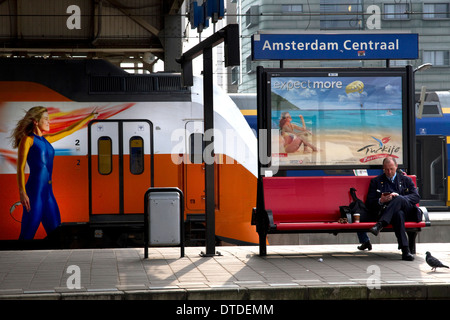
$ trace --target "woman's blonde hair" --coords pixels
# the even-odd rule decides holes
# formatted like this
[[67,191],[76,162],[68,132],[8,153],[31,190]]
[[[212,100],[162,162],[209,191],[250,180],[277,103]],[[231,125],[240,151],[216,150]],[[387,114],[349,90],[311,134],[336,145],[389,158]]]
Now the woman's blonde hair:
[[21,120],[19,120],[10,137],[12,141],[13,148],[17,148],[19,145],[21,140],[24,136],[29,135],[33,132],[35,125],[34,121],[39,122],[45,112],[48,112],[47,108],[41,106],[37,106],[29,109]]

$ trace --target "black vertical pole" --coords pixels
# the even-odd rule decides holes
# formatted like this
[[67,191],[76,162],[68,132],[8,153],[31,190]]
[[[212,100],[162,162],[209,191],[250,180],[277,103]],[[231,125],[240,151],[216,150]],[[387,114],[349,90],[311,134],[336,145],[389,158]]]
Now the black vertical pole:
[[206,251],[205,256],[210,256],[215,255],[215,192],[214,187],[215,183],[214,174],[214,137],[213,133],[214,123],[213,96],[213,78],[212,47],[208,47],[203,49],[203,101],[205,149],[205,195],[206,201],[205,205],[206,219]]
[[[261,157],[267,155],[267,150],[260,145],[263,138],[261,135],[268,133],[263,131],[268,129],[267,128],[264,121],[265,117],[266,108],[264,108],[265,88],[265,84],[263,79],[264,69],[262,66],[257,66],[257,116],[258,142],[257,146],[258,154],[258,165],[257,196],[257,201],[256,208],[257,222],[256,227],[259,238],[259,246],[260,256],[267,256],[267,251],[266,244],[267,234],[266,230],[267,224],[263,214],[265,210],[264,203],[264,197],[262,181],[262,168]],[[267,163],[266,158],[263,163]],[[282,61],[280,60],[280,66]]]
[[230,66],[239,65],[240,61],[239,32],[239,28],[237,24],[230,24],[225,27],[203,41],[186,52],[177,60],[182,66],[182,77],[183,85],[188,86],[193,86],[192,60],[203,53],[203,83],[204,123],[205,145],[205,195],[206,201],[205,206],[206,228],[206,253],[202,252],[201,256],[210,256],[221,253],[215,251],[215,205],[214,152],[214,136],[213,132],[214,124],[213,95],[213,73],[212,48],[225,41],[225,66]]
[[408,142],[408,156],[408,174],[417,175],[417,162],[416,153],[417,143],[416,139],[415,106],[415,74],[411,65],[406,66],[407,82],[407,110],[408,132],[407,138]]

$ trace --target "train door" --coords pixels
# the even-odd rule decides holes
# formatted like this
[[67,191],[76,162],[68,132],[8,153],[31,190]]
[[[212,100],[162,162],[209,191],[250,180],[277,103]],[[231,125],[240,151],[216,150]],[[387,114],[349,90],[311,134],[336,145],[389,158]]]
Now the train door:
[[428,206],[446,206],[447,198],[447,170],[446,166],[447,162],[447,144],[445,136],[437,135],[416,135],[417,147],[417,153],[418,157],[417,162],[417,184],[421,198],[421,204]]
[[145,120],[105,120],[92,122],[89,127],[89,176],[90,208],[91,221],[98,221],[102,220],[109,221],[128,221],[133,214],[141,216],[144,211],[144,195],[147,189],[153,185],[153,161],[152,124]]
[[184,188],[186,205],[186,209],[190,211],[198,211],[204,214],[205,208],[205,166],[203,160],[204,141],[203,136],[203,121],[188,121],[185,126],[186,138],[185,136],[186,146],[186,156],[187,158],[185,162],[185,184]]

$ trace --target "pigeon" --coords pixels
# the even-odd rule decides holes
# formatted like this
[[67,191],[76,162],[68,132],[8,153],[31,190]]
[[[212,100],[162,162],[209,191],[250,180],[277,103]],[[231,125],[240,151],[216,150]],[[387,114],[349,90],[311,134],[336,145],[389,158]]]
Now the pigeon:
[[430,252],[427,251],[426,254],[426,261],[428,265],[432,267],[432,271],[436,271],[436,268],[441,267],[449,268],[450,267],[443,264],[443,263],[436,258],[432,256]]

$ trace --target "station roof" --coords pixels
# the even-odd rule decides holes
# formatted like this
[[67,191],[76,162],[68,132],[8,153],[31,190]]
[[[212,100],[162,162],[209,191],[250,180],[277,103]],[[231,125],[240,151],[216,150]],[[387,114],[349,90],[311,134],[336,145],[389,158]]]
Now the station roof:
[[0,0],[0,56],[36,56],[71,57],[82,56],[120,61],[128,57],[146,54],[164,60],[165,49],[163,40],[173,28],[180,28],[172,22],[168,23],[167,16],[181,16],[180,9],[184,0],[76,0],[69,1],[53,0]]

